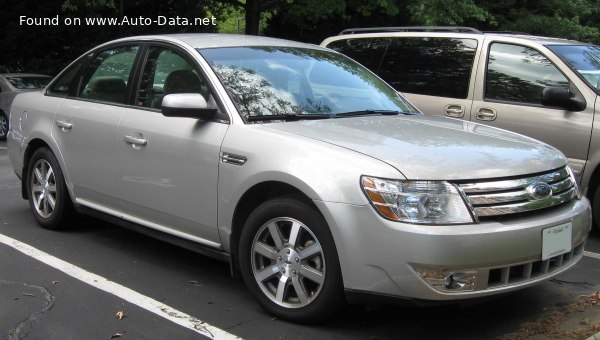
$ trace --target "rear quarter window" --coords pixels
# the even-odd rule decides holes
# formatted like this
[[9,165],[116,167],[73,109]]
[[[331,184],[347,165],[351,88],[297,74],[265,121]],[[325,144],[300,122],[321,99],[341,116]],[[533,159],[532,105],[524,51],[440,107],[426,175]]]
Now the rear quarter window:
[[67,68],[51,85],[47,91],[48,95],[65,97],[69,95],[74,93],[78,84],[78,80],[76,78],[80,72],[82,67],[85,66],[93,54],[90,54],[80,58]]

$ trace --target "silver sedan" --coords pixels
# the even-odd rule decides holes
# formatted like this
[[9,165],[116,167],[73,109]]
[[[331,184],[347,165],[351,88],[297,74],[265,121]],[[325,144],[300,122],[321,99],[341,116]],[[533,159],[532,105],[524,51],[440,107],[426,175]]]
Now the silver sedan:
[[101,45],[72,62],[43,92],[19,94],[12,105],[8,150],[16,174],[22,179],[22,194],[29,202],[34,216],[42,227],[56,229],[71,225],[76,212],[90,214],[229,262],[233,275],[240,274],[260,304],[275,316],[299,322],[314,322],[330,316],[344,299],[357,303],[398,299],[451,301],[497,294],[523,288],[550,278],[575,265],[581,257],[591,222],[589,203],[581,195],[564,156],[555,149],[524,136],[468,122],[423,115],[377,76],[348,58],[322,47],[283,40],[252,36],[188,34],[126,38]]

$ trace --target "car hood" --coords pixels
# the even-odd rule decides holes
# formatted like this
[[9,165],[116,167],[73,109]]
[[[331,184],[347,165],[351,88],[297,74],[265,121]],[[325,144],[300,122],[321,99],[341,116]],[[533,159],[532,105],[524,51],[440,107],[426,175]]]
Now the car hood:
[[452,180],[492,178],[525,175],[555,169],[567,164],[565,157],[558,151],[552,147],[527,137],[503,130],[466,121],[435,116],[381,116],[357,117],[264,124],[269,128],[317,140],[365,154],[385,162],[395,167],[408,179]]

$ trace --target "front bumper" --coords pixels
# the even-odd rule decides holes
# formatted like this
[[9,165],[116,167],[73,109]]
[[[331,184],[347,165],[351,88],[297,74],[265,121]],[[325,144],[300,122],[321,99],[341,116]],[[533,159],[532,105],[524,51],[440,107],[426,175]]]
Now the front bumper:
[[[361,206],[319,201],[314,201],[327,220],[335,240],[346,290],[423,300],[456,300],[488,296],[523,288],[553,277],[577,263],[582,256],[584,243],[591,228],[591,214],[588,200],[584,198],[549,209],[511,218],[505,217],[497,221],[486,221],[476,224],[439,226],[406,224],[384,220],[369,205]],[[416,272],[417,268],[444,271],[467,271],[477,273],[473,290],[450,292],[435,288]],[[542,229],[572,222],[572,252],[542,262]]]

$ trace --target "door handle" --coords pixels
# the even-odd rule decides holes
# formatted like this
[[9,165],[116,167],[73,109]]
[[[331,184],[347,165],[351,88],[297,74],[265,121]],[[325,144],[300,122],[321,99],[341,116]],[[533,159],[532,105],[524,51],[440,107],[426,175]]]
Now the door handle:
[[65,132],[72,129],[73,125],[73,124],[66,121],[57,120],[56,123],[58,127],[59,127]]
[[496,110],[495,110],[491,108],[481,108],[479,109],[478,109],[475,115],[477,119],[487,121],[492,121],[496,119],[497,115]]
[[447,116],[453,117],[460,118],[464,116],[464,106],[462,105],[450,104],[444,107]]
[[135,147],[139,147],[147,145],[147,140],[139,137],[135,137],[127,135],[124,136],[124,141],[129,144],[131,144],[135,149]]

